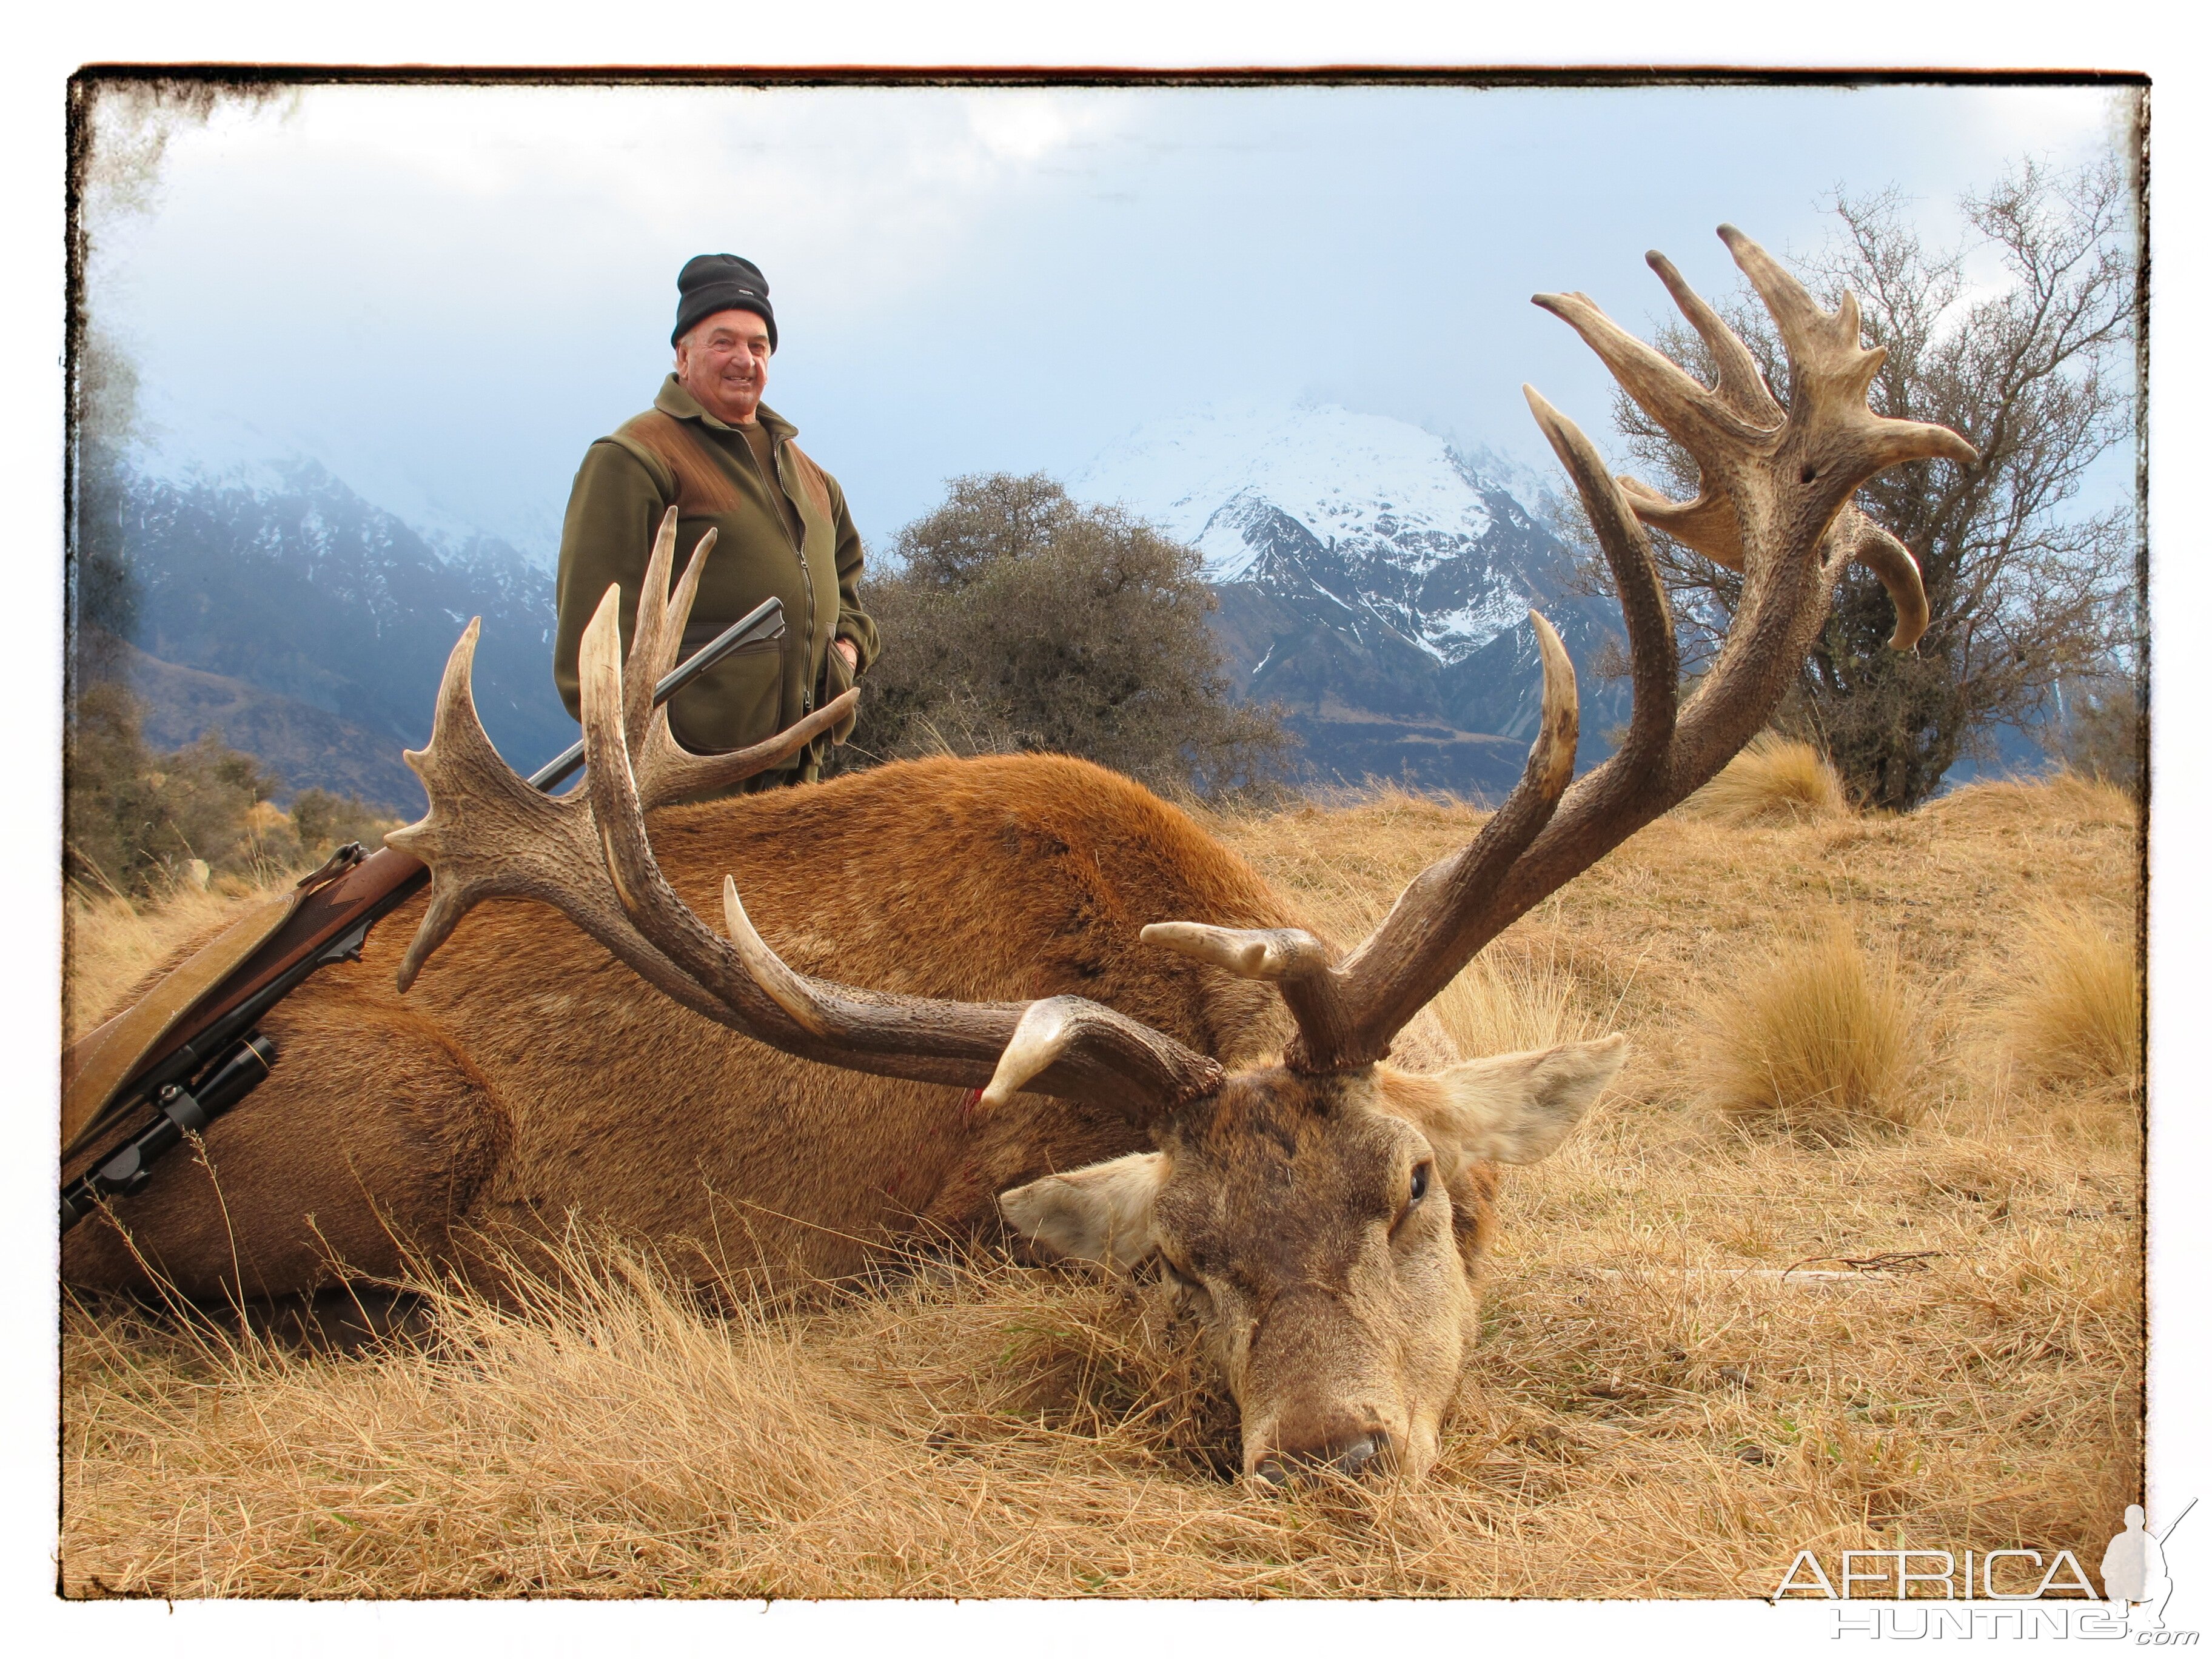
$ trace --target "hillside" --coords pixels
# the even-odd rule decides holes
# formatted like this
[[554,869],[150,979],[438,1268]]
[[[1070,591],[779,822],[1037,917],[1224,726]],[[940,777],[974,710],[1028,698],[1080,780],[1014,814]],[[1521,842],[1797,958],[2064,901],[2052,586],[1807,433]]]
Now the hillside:
[[252,756],[283,781],[283,799],[304,788],[319,788],[413,817],[426,805],[418,782],[390,737],[295,697],[264,690],[242,680],[167,663],[124,642],[100,642],[101,655],[144,702],[144,738],[155,750],[180,749],[212,729],[229,745]]
[[318,467],[303,464],[252,483],[129,477],[123,494],[122,546],[132,585],[130,677],[149,702],[148,731],[167,743],[186,741],[216,724],[231,744],[259,755],[283,775],[288,791],[310,786],[360,791],[372,805],[414,817],[425,803],[399,752],[427,740],[437,685],[453,643],[471,615],[485,620],[474,681],[477,706],[495,743],[525,770],[571,743],[576,732],[553,693],[550,665],[554,616],[551,579],[501,544],[481,540],[441,548]]

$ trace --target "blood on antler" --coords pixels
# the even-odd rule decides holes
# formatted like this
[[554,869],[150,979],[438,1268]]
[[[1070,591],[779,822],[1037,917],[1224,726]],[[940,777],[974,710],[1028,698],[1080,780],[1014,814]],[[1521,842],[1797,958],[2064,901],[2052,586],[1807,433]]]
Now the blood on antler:
[[[1827,313],[1759,246],[1725,226],[1720,234],[1773,316],[1791,367],[1790,408],[1777,402],[1745,347],[1658,254],[1650,261],[1712,352],[1718,379],[1708,388],[1573,293],[1535,299],[1581,332],[1632,398],[1696,459],[1701,490],[1685,504],[1609,476],[1588,438],[1529,388],[1529,405],[1580,493],[1614,578],[1629,638],[1635,708],[1621,750],[1571,788],[1578,713],[1571,664],[1549,623],[1531,613],[1544,674],[1541,726],[1520,783],[1471,844],[1422,872],[1371,936],[1347,956],[1304,929],[1237,930],[1176,920],[1146,927],[1145,940],[1279,988],[1297,1028],[1285,1061],[1308,1073],[1351,1070],[1385,1056],[1397,1031],[1510,922],[1712,777],[1766,721],[1816,635],[1843,565],[1857,557],[1873,567],[1897,600],[1903,646],[1925,625],[1926,605],[1911,555],[1850,504],[1864,482],[1901,460],[1976,453],[1948,428],[1876,416],[1865,398],[1883,353],[1861,347],[1856,301]],[[758,936],[732,881],[724,884],[726,938],[709,928],[669,886],[653,856],[645,815],[653,807],[773,763],[843,715],[852,693],[744,757],[693,757],[676,746],[649,693],[680,640],[702,561],[695,556],[673,599],[666,599],[674,515],[656,544],[628,665],[622,660],[617,591],[611,589],[584,637],[580,659],[587,772],[585,787],[564,798],[538,796],[501,763],[477,724],[467,685],[474,623],[449,664],[431,749],[410,757],[432,797],[429,817],[392,837],[434,868],[434,901],[401,970],[403,988],[470,905],[497,893],[536,897],[559,907],[657,987],[708,1017],[791,1054],[864,1072],[976,1087],[993,1105],[1019,1088],[1114,1107],[1146,1123],[1221,1086],[1218,1063],[1116,1012],[1071,995],[1022,1004],[969,1004],[854,989],[794,971]],[[1735,624],[1698,691],[1678,708],[1674,630],[1644,523],[1744,574]]]

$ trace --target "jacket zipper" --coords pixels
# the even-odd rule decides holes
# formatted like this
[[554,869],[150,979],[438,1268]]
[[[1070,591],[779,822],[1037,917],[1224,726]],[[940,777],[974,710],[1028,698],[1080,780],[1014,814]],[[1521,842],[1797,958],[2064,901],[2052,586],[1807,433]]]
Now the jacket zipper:
[[[771,501],[771,511],[794,552],[807,602],[805,646],[805,667],[811,669],[816,603],[811,573],[803,549],[804,516],[782,485],[782,441],[770,430],[771,452],[775,462],[775,477],[772,479],[764,475],[755,450],[741,432],[738,436],[749,462],[766,489],[772,492],[782,492],[800,520],[801,538],[794,540],[781,510]],[[811,673],[802,673],[802,718],[813,711]]]

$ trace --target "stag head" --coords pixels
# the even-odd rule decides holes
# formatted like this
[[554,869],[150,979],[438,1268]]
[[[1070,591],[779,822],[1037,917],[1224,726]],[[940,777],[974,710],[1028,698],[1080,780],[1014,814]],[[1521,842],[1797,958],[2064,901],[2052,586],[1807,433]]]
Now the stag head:
[[[1634,714],[1620,750],[1571,787],[1577,708],[1571,667],[1550,624],[1532,614],[1545,673],[1541,726],[1520,784],[1470,844],[1423,872],[1368,939],[1346,953],[1304,929],[1237,930],[1166,918],[1143,929],[1145,941],[1279,988],[1294,1030],[1278,1064],[1233,1074],[1164,1033],[1076,996],[1000,1005],[947,1002],[844,987],[793,971],[760,938],[726,879],[721,933],[690,911],[661,876],[647,836],[645,810],[695,787],[698,762],[675,747],[646,692],[672,664],[702,561],[667,599],[673,515],[656,544],[627,665],[611,589],[580,650],[586,787],[567,798],[538,797],[504,767],[483,736],[467,688],[473,626],[449,664],[431,748],[410,756],[432,800],[428,819],[390,837],[433,866],[434,902],[402,973],[404,982],[471,903],[497,892],[552,902],[653,983],[708,1017],[793,1054],[863,1072],[978,1088],[983,1111],[1024,1091],[1121,1110],[1148,1133],[1155,1149],[1033,1182],[1000,1195],[1006,1219],[1041,1251],[1129,1267],[1150,1259],[1206,1329],[1242,1411],[1245,1471],[1279,1482],[1314,1467],[1420,1474],[1432,1460],[1474,1325],[1473,1272],[1497,1165],[1540,1160],[1562,1142],[1621,1066],[1624,1037],[1473,1060],[1425,1073],[1389,1064],[1394,1039],[1480,949],[1516,918],[1712,777],[1768,719],[1818,631],[1844,564],[1865,560],[1897,598],[1899,645],[1909,647],[1927,614],[1911,556],[1849,504],[1865,481],[1899,461],[1975,453],[1948,429],[1875,416],[1865,394],[1882,354],[1861,348],[1855,301],[1827,313],[1759,247],[1727,226],[1719,233],[1774,317],[1790,364],[1790,407],[1776,401],[1746,349],[1658,254],[1649,258],[1719,365],[1712,388],[1623,331],[1579,294],[1536,297],[1583,334],[1631,395],[1698,460],[1700,495],[1680,504],[1608,474],[1584,434],[1528,389],[1529,404],[1583,500],[1618,587],[1633,663]],[[1678,708],[1675,637],[1643,521],[1745,574],[1736,623],[1695,696]],[[842,715],[842,698],[778,741],[792,747]]]

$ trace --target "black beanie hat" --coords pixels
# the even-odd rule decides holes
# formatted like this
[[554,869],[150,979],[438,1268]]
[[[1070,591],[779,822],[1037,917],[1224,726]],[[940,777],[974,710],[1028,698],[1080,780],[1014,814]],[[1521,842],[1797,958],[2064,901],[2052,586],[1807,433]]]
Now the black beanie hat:
[[766,325],[771,351],[777,348],[777,330],[765,279],[754,263],[730,253],[697,255],[685,263],[678,276],[679,302],[672,346],[702,319],[725,310],[741,309],[758,314]]

